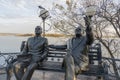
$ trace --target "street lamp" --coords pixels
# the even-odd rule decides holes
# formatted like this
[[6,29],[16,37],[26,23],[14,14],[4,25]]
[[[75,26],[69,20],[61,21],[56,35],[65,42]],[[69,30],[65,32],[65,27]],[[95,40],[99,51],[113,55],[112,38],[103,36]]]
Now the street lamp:
[[43,37],[45,37],[45,21],[48,16],[49,16],[49,12],[44,8],[42,6],[38,6],[41,10],[40,9],[40,13],[39,17],[41,17],[43,22]]
[[90,5],[85,8],[86,9],[85,14],[87,16],[92,16],[96,14],[96,9],[98,8],[94,5]]
[[92,19],[91,21],[91,18],[94,17],[92,16],[96,14],[97,7],[94,5],[90,5],[86,7],[85,10],[85,14],[84,12],[85,16],[84,18],[85,22],[85,25],[88,27],[90,27]]

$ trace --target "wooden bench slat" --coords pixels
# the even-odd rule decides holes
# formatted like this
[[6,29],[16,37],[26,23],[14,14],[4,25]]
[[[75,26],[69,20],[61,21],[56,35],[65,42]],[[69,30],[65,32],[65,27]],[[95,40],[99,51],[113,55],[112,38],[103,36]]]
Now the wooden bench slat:
[[57,54],[61,55],[65,55],[66,53],[54,52],[49,52],[49,54],[54,54],[59,55]]
[[90,53],[95,54],[99,52],[97,51],[90,51],[87,53]]
[[53,49],[49,49],[49,51],[57,51],[62,52],[66,52],[66,50],[59,50]]
[[46,57],[50,57],[59,58],[64,58],[64,56],[59,56],[53,55],[49,55]]

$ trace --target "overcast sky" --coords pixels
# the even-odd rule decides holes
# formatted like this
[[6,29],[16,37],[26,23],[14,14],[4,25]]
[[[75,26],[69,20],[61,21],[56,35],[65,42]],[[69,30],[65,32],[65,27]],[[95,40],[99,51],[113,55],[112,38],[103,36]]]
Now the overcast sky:
[[[52,7],[53,1],[54,3],[65,4],[65,1],[67,0],[0,0],[0,32],[9,33],[33,33],[34,31],[35,26],[40,25],[41,21],[42,23],[41,18],[38,17],[39,13],[38,15],[38,6],[40,5],[44,7],[48,10],[50,10]],[[117,2],[120,0],[114,0]]]
[[55,3],[65,3],[65,0],[0,0],[0,32],[9,33],[9,32],[12,33],[33,33],[34,31],[35,26],[40,25],[41,21],[41,18],[38,17],[39,13],[38,15],[38,6],[40,5],[44,7],[48,10],[52,8],[53,1]]

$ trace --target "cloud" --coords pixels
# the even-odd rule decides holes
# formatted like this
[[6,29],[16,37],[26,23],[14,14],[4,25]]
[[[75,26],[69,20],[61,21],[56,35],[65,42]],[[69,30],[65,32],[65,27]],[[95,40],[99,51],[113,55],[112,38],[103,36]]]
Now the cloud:
[[34,16],[38,16],[37,12],[39,4],[40,5],[44,7],[48,10],[50,10],[52,7],[53,2],[56,3],[62,4],[67,0],[0,0],[0,15],[4,15],[1,17],[5,17],[5,16],[9,18],[14,18],[19,17],[17,18],[22,17],[26,17],[24,16],[29,17]]
[[[11,33],[33,33],[33,31],[35,27],[35,26],[40,25],[41,19],[39,18],[23,18],[25,19],[21,18],[22,19],[18,18],[20,19],[17,18],[15,19],[1,19],[0,20],[0,26],[1,24],[0,28],[0,32]],[[2,23],[1,20],[3,21]]]
[[22,33],[26,33],[33,32],[32,29],[33,31],[33,27],[37,26],[35,25],[40,25],[41,21],[42,22],[40,18],[39,18],[37,13],[38,9],[39,4],[40,5],[44,7],[48,10],[50,10],[52,7],[53,2],[56,3],[58,3],[63,4],[65,0],[0,0],[0,26],[1,24],[0,28],[0,32],[12,32],[17,33],[15,32],[20,33],[20,32]]
[[15,0],[14,3],[16,7],[24,9],[26,4],[25,0]]
[[24,16],[24,17],[30,15],[28,16],[33,16],[34,14],[34,12],[32,6],[30,10],[28,7],[32,4],[27,4],[27,1],[29,0],[1,0],[0,3],[0,16],[2,14],[3,16],[3,13],[5,18],[5,16],[9,18],[10,18],[14,17],[13,18],[19,17],[17,18]]
[[0,0],[0,6],[4,6],[2,7],[12,9],[22,8],[23,9],[26,4],[26,0]]

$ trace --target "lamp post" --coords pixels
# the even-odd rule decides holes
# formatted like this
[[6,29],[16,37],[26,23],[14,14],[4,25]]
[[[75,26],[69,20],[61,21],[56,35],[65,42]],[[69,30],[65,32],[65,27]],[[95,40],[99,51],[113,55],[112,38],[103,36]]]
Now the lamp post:
[[91,21],[91,18],[94,17],[92,16],[96,14],[96,8],[98,8],[94,5],[89,5],[91,6],[88,6],[84,9],[86,10],[85,13],[85,17],[84,18],[85,22],[85,26],[90,27],[92,19]]
[[39,17],[41,17],[43,22],[43,37],[45,37],[45,21],[48,16],[49,16],[49,12],[44,8],[40,6],[37,6],[41,9]]

